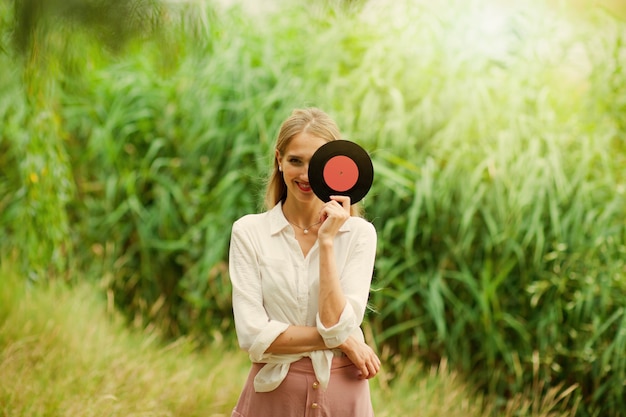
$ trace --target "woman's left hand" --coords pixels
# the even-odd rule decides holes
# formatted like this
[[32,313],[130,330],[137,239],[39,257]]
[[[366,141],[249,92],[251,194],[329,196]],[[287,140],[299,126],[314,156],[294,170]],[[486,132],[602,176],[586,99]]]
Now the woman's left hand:
[[378,356],[371,347],[364,342],[359,341],[352,336],[350,336],[340,347],[344,354],[349,358],[359,371],[359,378],[364,379],[370,379],[377,375],[381,367],[381,362]]
[[328,240],[332,240],[339,230],[342,225],[350,218],[350,207],[351,205],[349,196],[330,196],[331,200],[329,202],[325,203],[320,212],[320,220],[323,222],[318,231],[318,239],[321,241]]

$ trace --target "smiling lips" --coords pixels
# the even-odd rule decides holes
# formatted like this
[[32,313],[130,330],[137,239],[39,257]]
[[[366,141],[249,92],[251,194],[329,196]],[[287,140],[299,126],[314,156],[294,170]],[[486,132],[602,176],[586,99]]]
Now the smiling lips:
[[311,188],[309,183],[306,183],[296,182],[296,184],[301,191],[306,192],[311,192]]

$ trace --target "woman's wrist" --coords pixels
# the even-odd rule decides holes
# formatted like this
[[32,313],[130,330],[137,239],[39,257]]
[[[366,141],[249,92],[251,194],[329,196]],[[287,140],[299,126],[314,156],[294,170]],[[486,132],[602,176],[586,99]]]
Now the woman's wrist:
[[338,346],[338,347],[342,352],[346,354],[349,352],[353,350],[353,345],[355,340],[352,335],[346,338],[346,339],[343,343]]
[[318,243],[321,248],[333,248],[334,244],[334,239],[333,237],[319,236],[318,234]]

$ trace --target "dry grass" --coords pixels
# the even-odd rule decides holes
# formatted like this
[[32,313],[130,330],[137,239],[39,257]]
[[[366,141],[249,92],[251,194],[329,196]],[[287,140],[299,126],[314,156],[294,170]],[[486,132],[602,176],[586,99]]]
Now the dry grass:
[[[0,415],[8,416],[227,416],[236,398],[245,370],[246,355],[217,347],[197,350],[191,340],[181,339],[169,344],[163,344],[156,333],[138,333],[126,329],[117,316],[107,312],[103,301],[93,286],[83,285],[70,290],[63,285],[53,283],[46,289],[29,290],[13,297],[0,325]],[[8,300],[6,280],[2,287],[3,299]]]
[[[57,280],[45,286],[25,288],[23,279],[9,269],[6,262],[0,268],[2,283],[0,290],[0,416],[228,416],[247,374],[248,362],[246,355],[223,344],[198,349],[191,339],[180,339],[166,345],[155,331],[131,331],[108,305],[102,291],[90,284],[82,284],[71,288]],[[425,370],[413,360],[403,360],[384,351],[385,369],[371,384],[374,405],[379,417],[406,416],[487,416],[495,408],[479,394],[470,389],[458,374],[448,368],[445,360],[436,368]],[[533,401],[519,397],[507,407],[505,416],[570,416],[549,411],[563,398],[537,398]]]

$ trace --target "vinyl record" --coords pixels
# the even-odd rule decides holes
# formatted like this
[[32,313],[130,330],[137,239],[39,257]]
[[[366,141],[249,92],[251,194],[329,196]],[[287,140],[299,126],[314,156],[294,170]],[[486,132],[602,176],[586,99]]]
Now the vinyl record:
[[373,164],[367,152],[356,143],[346,140],[336,140],[328,142],[317,149],[310,160],[308,173],[310,186],[318,198],[325,202],[330,201],[330,195],[342,195],[349,196],[353,205],[363,199],[370,189],[373,181]]

